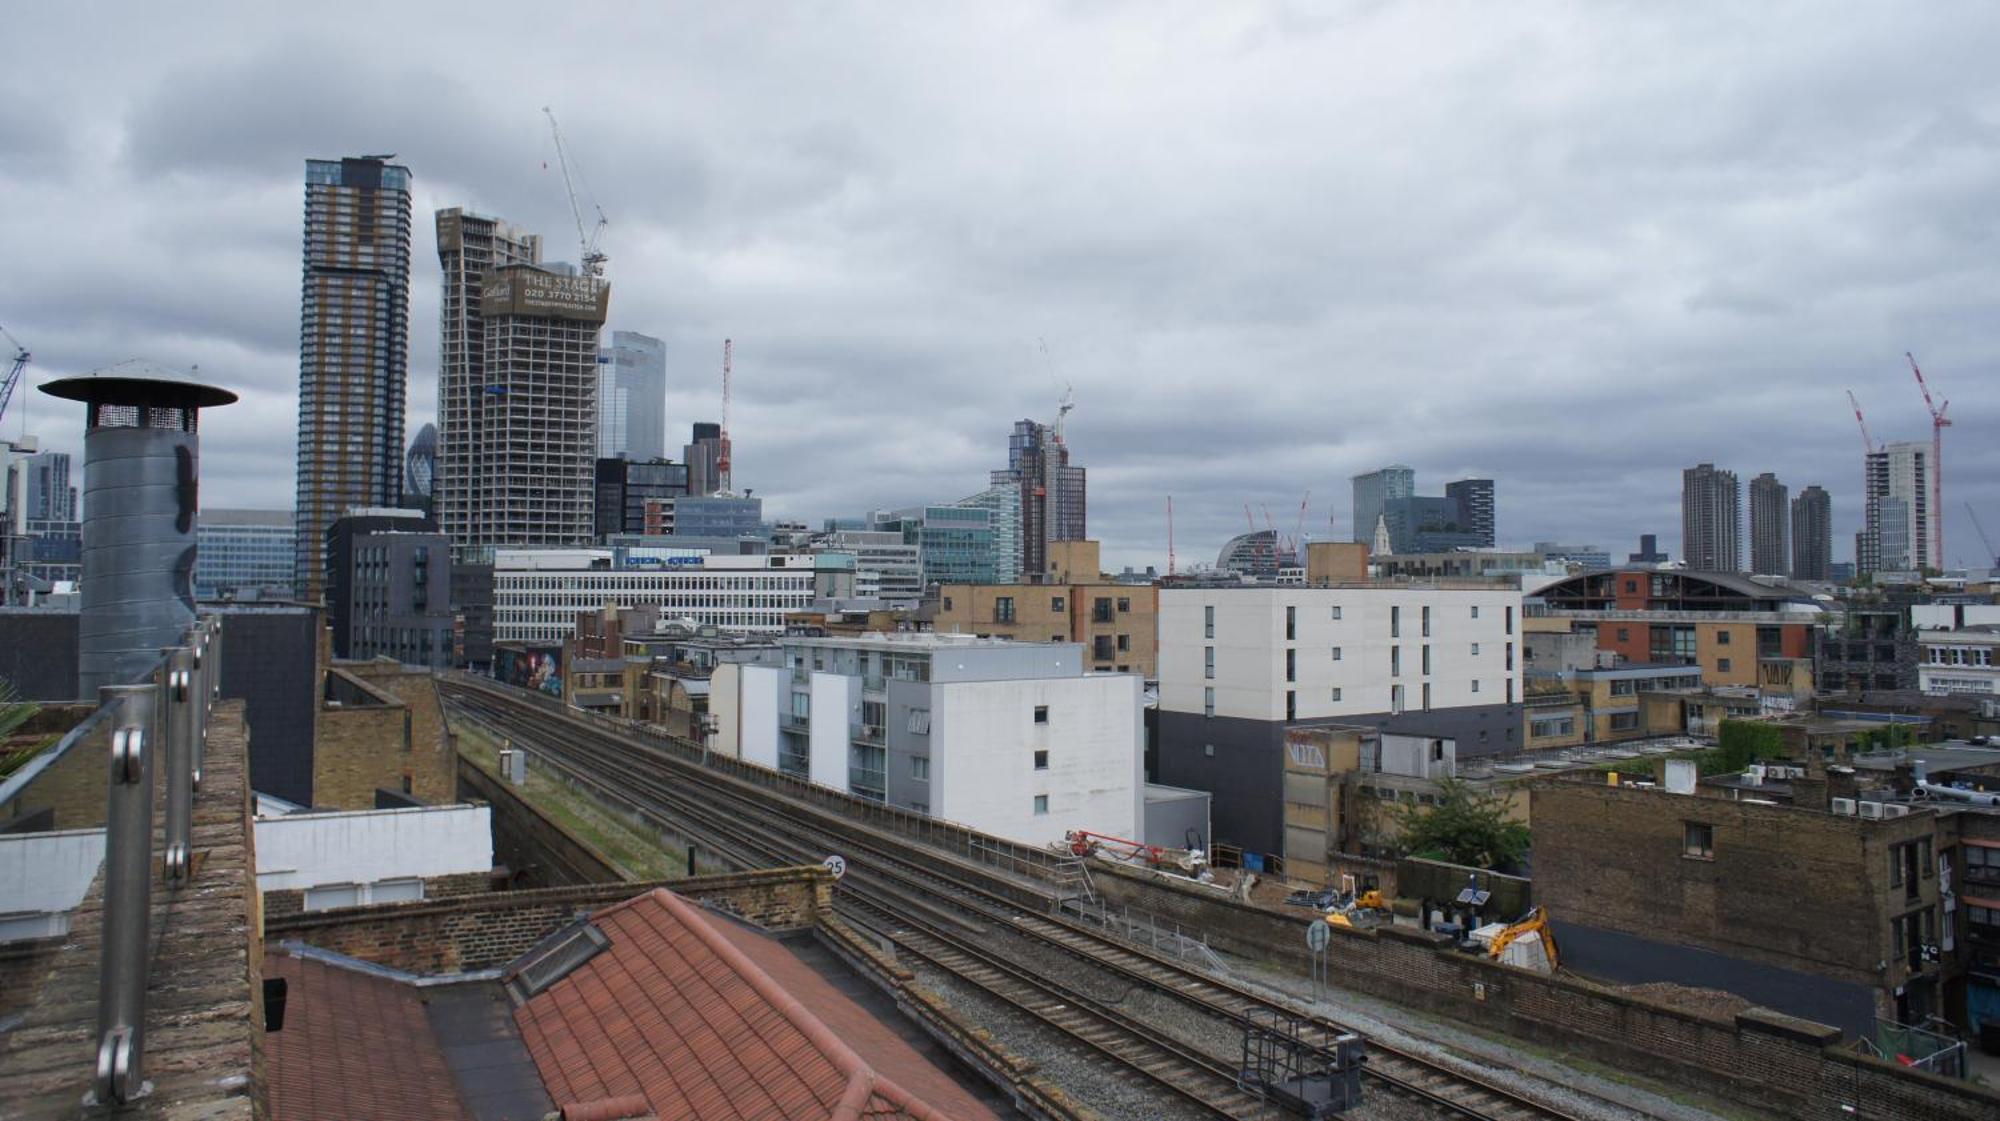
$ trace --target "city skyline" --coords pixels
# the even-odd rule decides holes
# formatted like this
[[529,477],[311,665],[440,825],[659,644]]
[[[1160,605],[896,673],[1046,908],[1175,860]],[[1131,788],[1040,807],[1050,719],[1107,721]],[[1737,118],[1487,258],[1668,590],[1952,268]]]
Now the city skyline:
[[[2000,274],[1959,230],[2000,175],[1967,128],[1997,92],[1961,22],[1881,6],[1813,34],[1696,113],[1680,103],[1750,60],[1676,12],[1582,26],[1507,12],[1514,55],[1487,49],[1496,18],[1394,11],[1325,24],[1222,11],[1159,29],[1037,12],[938,16],[922,50],[865,14],[628,16],[549,36],[547,70],[512,89],[423,45],[441,35],[499,36],[413,12],[396,43],[364,42],[352,26],[247,20],[228,49],[147,58],[164,16],[137,14],[102,40],[118,82],[83,81],[28,52],[0,239],[40,267],[0,278],[0,320],[34,350],[33,384],[143,355],[241,389],[245,401],[206,433],[205,501],[276,508],[289,500],[296,394],[297,168],[309,155],[392,151],[413,172],[416,211],[467,204],[547,234],[550,260],[577,255],[540,105],[553,102],[609,224],[604,239],[620,301],[605,329],[653,333],[671,349],[669,432],[719,413],[719,339],[736,338],[735,474],[783,518],[951,500],[977,490],[994,456],[994,428],[1024,416],[1052,422],[1063,384],[1076,385],[1068,440],[1092,470],[1091,527],[1111,567],[1164,563],[1168,493],[1181,556],[1206,554],[1239,530],[1246,502],[1288,524],[1309,487],[1308,535],[1348,538],[1347,478],[1395,461],[1432,478],[1494,477],[1502,491],[1501,545],[1585,540],[1621,554],[1649,531],[1679,557],[1674,472],[1702,460],[1829,490],[1839,560],[1861,526],[1862,468],[1842,390],[1854,388],[1879,439],[1922,440],[1928,420],[1900,353],[1914,350],[1958,419],[1944,441],[1946,563],[1982,559],[1964,504],[2000,512],[2000,458],[1981,381],[2000,353],[1978,327]],[[436,413],[439,279],[428,222],[413,231],[408,436]],[[1036,77],[1057,51],[1133,59],[1117,80],[1053,96]],[[1602,116],[1566,107],[1557,137],[1541,126],[1540,73],[1620,106]],[[1630,73],[1620,63],[1637,26],[1682,48],[1674,74]],[[1926,57],[1928,76],[1898,71],[1860,96],[1843,78],[1887,50]],[[619,67],[556,64],[663,50],[667,85],[642,89]],[[48,447],[77,451],[69,436],[24,389],[15,402]],[[23,39],[77,34],[73,13],[31,12]],[[1673,152],[1674,185],[1655,187],[1644,152]],[[785,97],[756,96],[756,74],[785,64]],[[1413,40],[1432,44],[1435,66],[1404,76]],[[1781,14],[1742,14],[1746,32],[1789,30]],[[984,155],[998,137],[1009,154],[1004,183]],[[1347,408],[1387,383],[1393,407]],[[900,92],[943,71],[923,105]],[[882,42],[863,59],[826,43]]]

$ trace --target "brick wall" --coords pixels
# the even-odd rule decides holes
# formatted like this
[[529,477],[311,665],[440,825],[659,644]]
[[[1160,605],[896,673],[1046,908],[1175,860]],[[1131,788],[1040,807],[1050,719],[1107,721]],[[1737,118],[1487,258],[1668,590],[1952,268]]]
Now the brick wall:
[[661,887],[771,930],[812,928],[831,908],[832,877],[822,869],[809,867],[766,870],[647,883],[616,883],[470,895],[421,902],[349,908],[265,919],[265,938],[271,945],[292,940],[418,974],[444,974],[500,967],[517,958],[543,936],[575,917]]
[[455,755],[444,733],[444,723],[433,680],[427,670],[409,670],[389,662],[343,663],[328,670],[329,686],[359,702],[332,707],[322,702],[316,718],[313,763],[313,805],[344,809],[374,809],[376,789],[404,790],[407,778],[409,795],[430,805],[455,801],[457,786]]
[[[1842,1106],[1861,1103],[1862,1116],[1900,1121],[1972,1121],[2000,1116],[2000,1094],[1855,1054],[1838,1046],[1837,1030],[1756,1009],[1729,1019],[1700,1016],[1635,998],[1567,977],[1547,977],[1456,951],[1442,938],[1406,927],[1366,931],[1336,929],[1327,957],[1332,983],[1631,1070],[1678,1082],[1698,1082],[1729,1098],[1798,1118],[1843,1117]],[[1245,904],[1138,872],[1106,867],[1093,870],[1098,890],[1110,901],[1145,909],[1204,934],[1218,950],[1288,966],[1303,976],[1309,968],[1302,913]]]

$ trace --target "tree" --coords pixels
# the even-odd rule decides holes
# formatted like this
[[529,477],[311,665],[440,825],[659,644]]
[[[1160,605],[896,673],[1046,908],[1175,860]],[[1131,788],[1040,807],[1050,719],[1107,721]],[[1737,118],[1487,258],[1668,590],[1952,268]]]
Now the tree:
[[1435,806],[1404,804],[1397,807],[1404,849],[1412,855],[1486,869],[1517,868],[1531,841],[1527,825],[1509,818],[1510,798],[1502,791],[1478,789],[1459,779],[1442,779]]

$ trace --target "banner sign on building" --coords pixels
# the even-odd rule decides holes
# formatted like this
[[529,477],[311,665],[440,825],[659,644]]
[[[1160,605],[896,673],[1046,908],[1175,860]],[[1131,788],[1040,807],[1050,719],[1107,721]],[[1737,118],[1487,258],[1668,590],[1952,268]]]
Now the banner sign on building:
[[484,317],[533,316],[577,320],[600,325],[607,319],[609,284],[594,277],[558,275],[525,264],[496,269],[486,277],[482,294],[481,311]]

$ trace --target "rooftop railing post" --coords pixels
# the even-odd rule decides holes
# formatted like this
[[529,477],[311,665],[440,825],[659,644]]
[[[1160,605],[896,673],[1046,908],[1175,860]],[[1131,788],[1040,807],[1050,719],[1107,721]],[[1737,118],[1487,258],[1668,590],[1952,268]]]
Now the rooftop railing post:
[[155,748],[155,685],[106,686],[100,689],[101,704],[115,707],[111,721],[97,1049],[93,1095],[98,1103],[124,1103],[143,1093],[144,1014],[150,917],[153,759]]
[[195,745],[200,732],[199,713],[207,706],[195,666],[196,652],[188,646],[166,649],[165,686],[160,702],[165,708],[158,725],[163,729],[166,800],[164,845],[162,869],[165,880],[172,887],[185,886],[192,874],[191,825],[195,770]]

